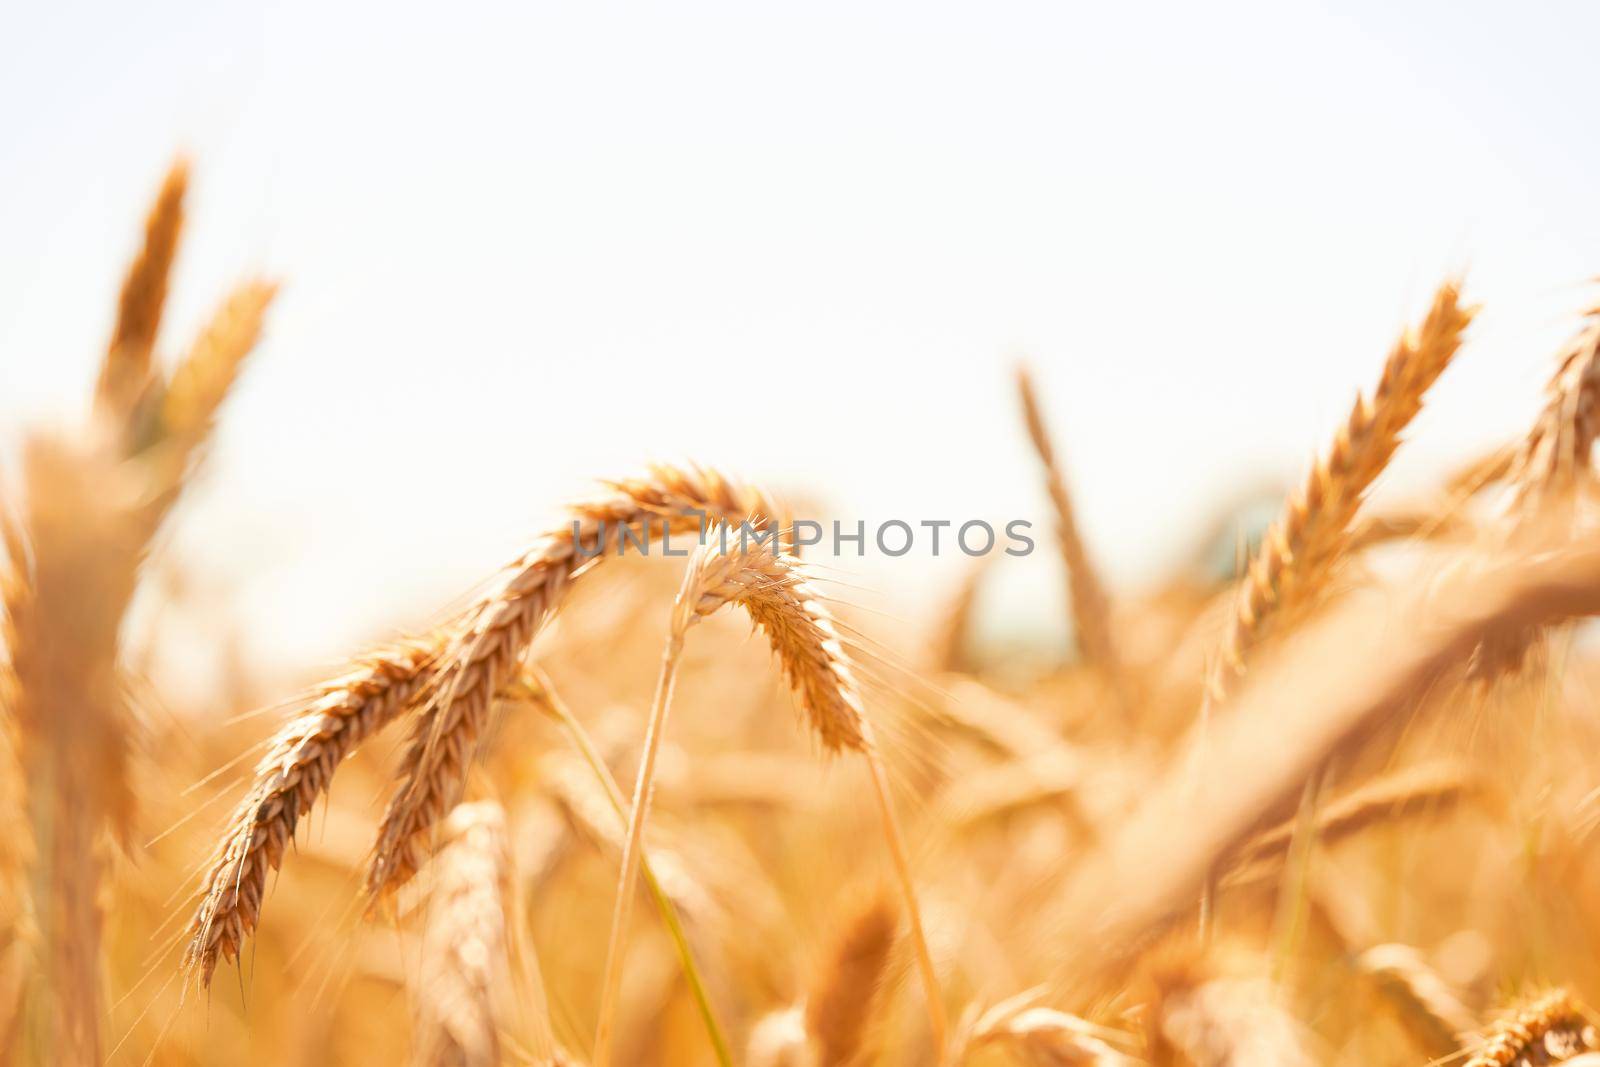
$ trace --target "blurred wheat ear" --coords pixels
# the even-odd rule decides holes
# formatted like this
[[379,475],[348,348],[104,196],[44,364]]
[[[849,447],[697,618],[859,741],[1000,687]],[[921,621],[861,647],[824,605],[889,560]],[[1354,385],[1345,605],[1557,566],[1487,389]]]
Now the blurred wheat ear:
[[[43,942],[41,995],[35,1009],[53,1062],[97,1064],[102,1057],[102,905],[111,847],[128,843],[136,806],[129,773],[141,730],[129,711],[120,665],[120,629],[152,538],[188,481],[191,457],[203,449],[244,356],[255,345],[271,288],[260,288],[246,326],[217,339],[209,329],[198,347],[213,372],[197,405],[205,414],[182,428],[164,427],[150,445],[182,448],[182,464],[151,464],[135,429],[143,404],[168,392],[169,380],[153,358],[182,225],[188,168],[182,161],[172,165],[147,219],[144,241],[123,282],[114,331],[102,361],[89,425],[73,437],[35,431],[25,439],[14,513],[5,517],[6,571],[3,585],[8,705],[25,774],[31,841],[19,854],[33,861],[31,922]],[[194,374],[194,355],[178,367],[176,382]]]

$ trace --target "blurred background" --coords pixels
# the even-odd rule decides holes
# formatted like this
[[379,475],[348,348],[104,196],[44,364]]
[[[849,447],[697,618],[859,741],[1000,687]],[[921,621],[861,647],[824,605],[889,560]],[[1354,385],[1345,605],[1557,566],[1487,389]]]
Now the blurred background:
[[[823,514],[867,521],[1026,517],[1047,528],[1044,494],[1017,415],[1010,368],[1023,355],[1034,365],[1090,542],[1115,580],[1131,587],[1197,549],[1223,501],[1293,479],[1377,372],[1390,341],[1444,272],[1462,271],[1485,312],[1381,490],[1395,492],[1521,430],[1600,262],[1591,54],[1600,19],[1592,4],[1209,3],[1205,4],[550,4],[441,6],[187,3],[13,5],[0,22],[0,417],[6,429],[78,416],[92,382],[143,210],[175,152],[193,159],[195,184],[164,337],[170,355],[237,278],[261,272],[286,282],[203,479],[170,534],[186,580],[225,597],[259,670],[309,676],[368,640],[420,622],[520,550],[566,497],[652,458],[695,458],[804,495]],[[960,578],[963,556],[833,559],[857,602],[909,616]],[[986,610],[1040,632],[1063,617],[1053,551],[1009,565]]]

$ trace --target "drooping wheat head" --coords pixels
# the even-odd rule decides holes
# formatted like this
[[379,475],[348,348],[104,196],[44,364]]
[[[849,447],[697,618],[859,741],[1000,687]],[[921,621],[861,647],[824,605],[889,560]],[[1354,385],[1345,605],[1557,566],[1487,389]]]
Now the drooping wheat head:
[[552,530],[506,572],[495,590],[459,618],[421,639],[368,655],[322,686],[287,723],[256,770],[249,794],[230,819],[223,846],[204,878],[196,914],[189,928],[185,964],[207,985],[220,957],[232,960],[257,923],[270,872],[276,870],[299,822],[326,791],[333,772],[364,740],[400,717],[417,717],[402,769],[405,778],[387,813],[369,883],[383,892],[398,887],[421,863],[425,839],[447,799],[459,793],[492,696],[515,678],[523,652],[581,571],[605,559],[605,540],[622,527],[650,519],[678,534],[699,529],[701,522],[777,513],[761,492],[733,483],[713,471],[656,466],[646,477],[612,482],[609,496],[572,505],[573,520]]

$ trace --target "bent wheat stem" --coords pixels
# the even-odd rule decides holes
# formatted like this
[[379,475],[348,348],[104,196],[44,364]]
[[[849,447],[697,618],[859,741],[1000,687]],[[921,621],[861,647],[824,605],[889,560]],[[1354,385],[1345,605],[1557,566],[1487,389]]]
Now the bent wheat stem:
[[687,631],[698,621],[732,602],[741,605],[768,636],[807,717],[827,748],[858,750],[867,760],[891,858],[905,899],[925,994],[934,1044],[942,1058],[948,1029],[936,973],[923,930],[907,853],[896,821],[886,773],[861,706],[847,658],[826,610],[792,563],[768,543],[741,543],[737,552],[714,550],[727,531],[713,531],[692,559],[676,599],[647,731],[609,942],[595,1047],[595,1067],[607,1067],[633,886],[637,876],[639,844],[648,815],[656,759]]

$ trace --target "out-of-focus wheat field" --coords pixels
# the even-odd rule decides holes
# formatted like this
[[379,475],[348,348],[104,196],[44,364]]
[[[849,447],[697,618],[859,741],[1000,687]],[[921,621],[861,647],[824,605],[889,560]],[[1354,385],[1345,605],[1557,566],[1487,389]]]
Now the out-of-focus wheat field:
[[[23,429],[5,489],[4,837],[0,1037],[12,1062],[792,1064],[1524,1064],[1593,1060],[1595,803],[1593,653],[1581,620],[1600,610],[1600,556],[1591,524],[1600,324],[1574,320],[1530,428],[1401,504],[1367,501],[1434,385],[1471,338],[1477,308],[1452,277],[1374,365],[1348,416],[1265,527],[1229,503],[1196,536],[1191,560],[1141,592],[1107,582],[1086,539],[1032,373],[1016,369],[1017,421],[1049,509],[1032,530],[1066,588],[1069,639],[1050,657],[980,635],[994,554],[972,554],[939,608],[904,619],[858,609],[833,547],[806,557],[800,514],[825,514],[825,479],[789,498],[704,466],[658,464],[605,477],[503,570],[439,609],[434,621],[310,682],[229,670],[201,707],[170,702],[146,670],[154,642],[180,633],[226,663],[245,625],[220,590],[195,590],[163,542],[272,314],[274,283],[240,282],[195,337],[174,341],[162,324],[190,174],[180,160],[162,182],[116,301],[115,326],[77,424]],[[628,555],[619,529],[665,543]]]
[[[961,21],[932,17],[897,68],[873,44],[906,24],[875,15],[850,53],[813,23],[792,43],[717,55],[749,77],[760,136],[718,141],[754,180],[729,209],[675,102],[739,100],[717,77],[671,84],[656,113],[676,134],[653,198],[590,196],[582,168],[559,174],[580,225],[517,212],[506,91],[457,126],[423,110],[415,145],[397,103],[427,100],[427,85],[398,77],[372,117],[279,132],[267,145],[324,145],[320,186],[295,157],[283,198],[221,210],[200,191],[238,193],[259,149],[230,149],[211,131],[146,174],[127,157],[92,180],[106,203],[144,205],[109,223],[98,208],[34,223],[66,144],[112,132],[66,119],[77,87],[43,99],[0,166],[23,194],[0,208],[37,249],[0,251],[0,343],[0,1064],[388,1064],[571,1067],[1472,1067],[1600,1064],[1600,770],[1600,568],[1593,447],[1600,430],[1600,222],[1575,198],[1592,149],[1572,125],[1575,34],[1553,15],[1387,22],[1311,9],[1239,41],[1184,49],[1186,21],[1102,30],[1136,60],[1099,114],[1072,104],[1073,139],[962,100],[939,56],[967,55],[975,82],[1024,56],[1000,98],[1049,85],[1053,20],[1010,11],[957,51]],[[536,50],[562,85],[608,42],[640,62],[618,97],[529,112],[560,146],[621,128],[644,146],[643,85],[694,49],[642,17],[618,30],[562,24]],[[1040,153],[1008,214],[983,163],[909,195],[920,161],[855,135],[943,114],[998,167]],[[796,214],[762,198],[816,116],[893,103],[875,69],[935,94],[866,116],[814,172],[827,190]],[[1089,199],[1044,220],[1071,266],[1021,235],[1070,142],[1093,148]],[[819,109],[758,59],[800,66],[801,40],[846,63]],[[1495,36],[1549,41],[1542,84],[1522,56],[1467,91],[1459,58],[1495,55]],[[304,94],[344,67],[262,14],[261,54],[307,59]],[[1340,147],[1349,203],[1306,202],[1322,132]],[[170,57],[243,25],[221,15],[150,54],[151,83],[176,91]],[[1342,90],[1308,71],[1391,48],[1404,60]],[[9,71],[0,87],[46,65],[67,24],[50,14]],[[421,24],[398,19],[365,70],[407,69]],[[214,224],[316,203],[346,203],[284,232]],[[603,230],[607,239],[569,272],[520,243],[543,227],[562,254]],[[99,38],[72,62],[113,84],[137,63]],[[92,246],[103,260],[65,300],[63,259]],[[521,38],[508,32],[480,55],[499,87]],[[1042,352],[995,357],[1011,325],[1043,334]],[[241,36],[212,62],[230,87],[255,38]],[[953,530],[983,521],[1002,533],[985,551],[963,551]],[[1260,108],[1242,125],[1205,118],[1207,100]],[[1069,278],[1059,327],[1038,294]],[[1253,56],[1232,81],[1207,59]],[[376,174],[435,153],[389,187]],[[168,113],[140,98],[135,132]],[[1175,115],[1183,72],[1205,76]],[[867,282],[914,260],[898,287]],[[492,38],[475,20],[444,40]],[[360,186],[383,211],[348,211]],[[1215,308],[1224,276],[1246,295]],[[1170,81],[1133,91],[1168,59]]]

